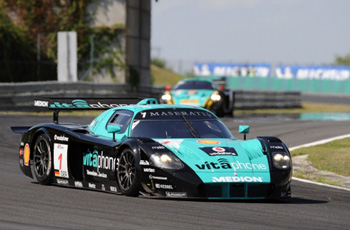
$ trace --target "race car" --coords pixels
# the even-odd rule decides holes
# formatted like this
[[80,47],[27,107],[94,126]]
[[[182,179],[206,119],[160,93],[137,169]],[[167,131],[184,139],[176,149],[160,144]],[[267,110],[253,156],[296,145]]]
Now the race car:
[[[48,108],[54,111],[54,123],[40,124],[29,127],[11,127],[14,132],[22,134],[19,149],[19,164],[23,173],[43,185],[53,184],[78,188],[83,188],[133,196],[172,198],[231,199],[253,199],[286,198],[291,197],[292,162],[288,147],[277,137],[258,137],[254,139],[246,140],[246,136],[249,131],[249,126],[240,126],[238,131],[244,135],[244,140],[236,139],[220,119],[214,114],[206,109],[185,105],[165,105],[152,98],[144,99],[135,104],[135,99],[60,99],[36,99],[33,105],[44,108]],[[108,109],[99,115],[88,125],[80,125],[58,122],[59,110],[79,110],[92,109]]]
[[161,103],[172,104],[182,104],[195,106],[205,108],[215,113],[217,116],[232,115],[234,107],[234,98],[232,90],[225,90],[224,85],[218,85],[213,81],[208,79],[198,78],[192,78],[179,81],[173,88],[167,86],[163,95],[161,96],[160,101]]

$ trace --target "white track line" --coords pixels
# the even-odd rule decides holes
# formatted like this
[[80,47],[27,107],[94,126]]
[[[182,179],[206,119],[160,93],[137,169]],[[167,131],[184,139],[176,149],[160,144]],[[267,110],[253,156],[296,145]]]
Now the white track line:
[[344,135],[331,138],[318,141],[309,143],[307,144],[297,146],[289,148],[290,152],[291,151],[301,148],[313,146],[327,143],[332,141],[346,138],[350,137],[350,134],[346,134],[348,135]]
[[343,187],[342,187],[331,185],[321,183],[308,180],[295,177],[292,177],[292,179],[298,181],[306,183],[313,184],[321,186],[328,187],[336,189],[348,191],[350,192],[350,189]]
[[[348,135],[344,135],[331,138],[318,141],[309,143],[307,144],[297,146],[289,148],[290,152],[291,151],[301,148],[307,147],[314,146],[327,143],[332,141],[346,138],[350,137],[350,134],[346,134]],[[342,187],[331,185],[321,183],[303,179],[295,177],[293,177],[293,181],[294,180],[306,183],[314,184],[316,185],[328,187],[342,190],[349,191],[350,193],[350,189]]]

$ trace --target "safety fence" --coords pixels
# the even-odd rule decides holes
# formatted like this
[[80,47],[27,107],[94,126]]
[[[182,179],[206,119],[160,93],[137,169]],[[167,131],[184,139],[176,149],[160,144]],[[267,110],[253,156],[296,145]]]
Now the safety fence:
[[[153,86],[142,86],[138,88],[132,88],[126,84],[108,83],[110,84],[102,83],[79,82],[75,83],[62,83],[55,81],[49,81],[47,82],[6,83],[0,83],[0,110],[4,111],[8,110],[17,111],[30,111],[34,110],[33,103],[33,99],[42,97],[43,98],[66,97],[77,98],[101,98],[106,97],[110,98],[117,97],[135,97],[146,98],[146,97],[161,98],[160,97],[165,87]],[[235,91],[231,91],[234,97],[234,109],[250,109],[273,108],[297,108],[301,107],[301,96],[300,92],[270,92],[246,90],[245,91],[239,90]]]

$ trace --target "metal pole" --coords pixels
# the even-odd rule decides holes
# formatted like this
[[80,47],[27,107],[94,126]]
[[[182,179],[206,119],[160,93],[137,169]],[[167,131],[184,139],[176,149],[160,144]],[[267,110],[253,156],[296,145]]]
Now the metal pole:
[[93,69],[94,55],[94,34],[92,34],[91,37],[90,41],[91,43],[90,58],[90,66],[89,70],[90,68],[89,75],[91,78]]
[[40,35],[38,32],[37,37],[37,80],[40,80],[40,61],[41,57],[40,52],[41,54],[40,39]]

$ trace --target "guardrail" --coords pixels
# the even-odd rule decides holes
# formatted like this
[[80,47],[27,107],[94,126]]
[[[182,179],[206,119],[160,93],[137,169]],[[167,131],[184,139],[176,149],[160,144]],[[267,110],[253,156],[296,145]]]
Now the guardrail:
[[[74,97],[78,98],[89,97],[135,97],[150,97],[159,98],[164,88],[157,86],[144,86],[134,89],[125,84],[109,83],[92,83],[88,82],[66,83],[60,83],[56,81],[49,81],[47,82],[6,83],[0,83],[0,110],[25,111],[32,111],[36,109],[33,106],[33,98],[38,97]],[[250,109],[273,108],[297,108],[301,107],[301,96],[300,92],[275,92],[253,91],[232,91],[235,99],[234,106],[235,109]]]

